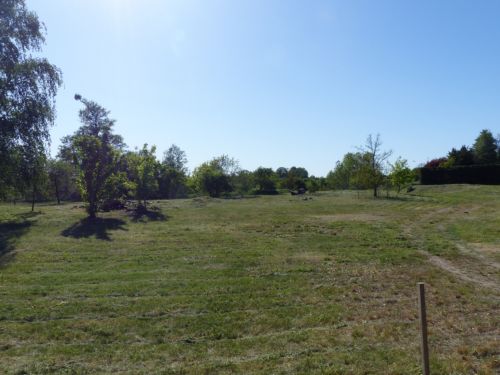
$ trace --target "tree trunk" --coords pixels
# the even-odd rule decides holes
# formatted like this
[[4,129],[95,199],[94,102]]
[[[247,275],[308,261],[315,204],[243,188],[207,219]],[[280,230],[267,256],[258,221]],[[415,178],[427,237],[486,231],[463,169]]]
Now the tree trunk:
[[373,195],[375,199],[377,196],[377,186],[374,186],[373,189]]
[[35,203],[36,197],[36,185],[33,186],[32,199],[32,206],[31,211],[34,212]]
[[59,191],[58,187],[57,178],[54,179],[55,190],[57,202],[58,205],[60,205],[60,198]]

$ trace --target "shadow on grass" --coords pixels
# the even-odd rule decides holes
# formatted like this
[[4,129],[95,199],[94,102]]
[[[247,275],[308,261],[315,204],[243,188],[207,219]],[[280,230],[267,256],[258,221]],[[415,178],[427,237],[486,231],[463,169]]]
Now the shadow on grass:
[[140,206],[135,209],[130,211],[129,214],[130,217],[133,222],[137,222],[158,221],[165,221],[169,218],[164,214],[163,214],[159,208],[146,209],[142,206]]
[[127,231],[125,227],[126,222],[120,219],[112,218],[97,218],[93,219],[85,218],[74,224],[60,233],[65,237],[82,238],[95,237],[100,240],[111,241],[109,234],[109,231],[116,230],[120,230]]
[[[25,220],[20,222],[18,221],[12,221],[0,223],[0,267],[12,260],[14,256],[13,252],[14,248],[15,241],[27,232],[29,228],[33,225],[33,221]],[[23,215],[16,215],[22,218]]]

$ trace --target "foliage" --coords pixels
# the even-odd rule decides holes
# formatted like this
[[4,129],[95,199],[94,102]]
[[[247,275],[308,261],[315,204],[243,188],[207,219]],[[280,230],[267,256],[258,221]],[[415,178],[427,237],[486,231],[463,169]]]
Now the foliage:
[[75,98],[84,104],[85,108],[79,111],[79,115],[82,125],[74,135],[63,138],[59,156],[64,160],[69,160],[73,162],[78,171],[77,181],[82,197],[87,204],[87,210],[90,218],[95,218],[100,205],[106,197],[105,187],[108,179],[113,174],[120,153],[124,146],[121,136],[112,133],[112,128],[115,122],[109,118],[109,112],[97,103],[84,99],[77,95]]
[[159,195],[161,198],[172,199],[184,196],[187,194],[187,160],[186,153],[177,146],[174,143],[164,154],[163,162],[157,167],[159,168],[158,175],[158,185]]
[[491,164],[497,162],[497,143],[493,135],[490,131],[485,129],[481,131],[478,137],[477,137],[473,146],[474,154],[476,163],[481,164]]
[[240,169],[239,164],[236,160],[226,155],[222,155],[202,164],[193,171],[192,182],[194,189],[201,193],[206,193],[213,197],[218,197],[225,193],[230,193],[233,189],[232,181],[237,175]]
[[378,188],[384,181],[384,177],[385,163],[392,153],[391,151],[381,151],[382,142],[379,133],[374,137],[370,134],[367,139],[364,146],[360,148],[363,154],[361,167],[357,173],[357,179],[364,185],[372,187],[374,197],[377,197],[377,192]]
[[[39,20],[36,14],[27,9],[24,0],[2,0],[0,4],[0,195],[5,195],[7,191],[17,187],[13,184],[20,183],[38,184],[37,183],[18,179],[15,175],[20,165],[35,161],[45,153],[45,147],[49,139],[49,127],[55,118],[55,97],[58,89],[62,82],[60,69],[49,63],[47,59],[35,56],[41,51],[41,47],[44,43],[44,26]],[[25,178],[35,177],[35,173],[29,173]]]
[[274,171],[270,168],[260,167],[254,171],[254,182],[256,189],[256,194],[276,194],[277,192],[276,190],[275,175]]
[[75,184],[74,167],[66,161],[61,159],[48,159],[48,175],[50,183],[53,188],[53,196],[55,196],[59,205],[62,201],[60,200],[75,199],[79,198],[79,194],[77,194],[77,188]]
[[181,150],[176,144],[172,144],[168,150],[164,154],[164,158],[162,164],[170,169],[183,173],[185,175],[187,172],[187,159],[185,151]]
[[440,165],[442,167],[450,167],[455,165],[459,166],[460,165],[470,165],[474,164],[475,155],[473,150],[464,145],[458,150],[454,148],[448,153],[448,160]]
[[354,178],[356,171],[360,169],[361,161],[362,157],[361,153],[348,153],[344,155],[344,156],[342,161],[338,161],[335,166],[334,170],[329,172],[326,179],[329,187],[335,189],[343,189],[358,188],[354,183]]
[[136,186],[136,199],[143,202],[143,206],[147,207],[147,200],[152,198],[158,192],[158,165],[155,154],[156,152],[156,147],[152,146],[149,150],[147,144],[144,144],[143,148],[136,152],[130,153],[128,154],[129,160],[128,165],[131,170],[132,177],[132,181],[134,181]]
[[186,196],[188,188],[187,187],[187,175],[183,171],[164,164],[163,163],[158,166],[158,189],[159,197],[166,199],[173,199]]
[[402,187],[411,184],[415,179],[415,175],[411,168],[410,170],[406,159],[398,158],[395,163],[391,165],[391,171],[389,177],[389,179],[393,186],[397,187],[397,192],[400,193]]
[[255,178],[254,173],[247,170],[239,170],[236,175],[232,176],[233,191],[241,195],[246,194],[252,193],[255,186]]
[[436,158],[429,161],[424,164],[424,168],[436,168],[443,167],[448,161],[448,159],[443,157],[439,158]]

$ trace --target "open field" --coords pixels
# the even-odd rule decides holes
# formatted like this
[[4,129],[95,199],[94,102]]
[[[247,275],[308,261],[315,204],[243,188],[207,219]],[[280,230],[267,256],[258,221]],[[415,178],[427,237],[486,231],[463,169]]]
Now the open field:
[[16,374],[60,373],[209,374],[215,373],[310,374],[420,374],[420,365],[416,294],[416,282],[427,282],[430,349],[433,374],[498,374],[500,367],[500,186],[457,186],[418,187],[413,194],[390,199],[370,199],[368,193],[344,192],[319,193],[306,200],[300,197],[278,196],[236,200],[197,199],[155,202],[163,214],[133,219],[124,212],[102,213],[97,224],[80,221],[85,215],[83,209],[73,204],[39,206],[33,215],[27,205],[1,205],[0,216],[0,372]]

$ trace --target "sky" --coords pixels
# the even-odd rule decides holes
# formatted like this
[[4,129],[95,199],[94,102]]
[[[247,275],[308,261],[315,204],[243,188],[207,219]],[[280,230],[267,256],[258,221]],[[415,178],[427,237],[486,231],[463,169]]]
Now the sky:
[[315,176],[325,176],[345,154],[364,144],[368,134],[380,134],[384,149],[393,151],[393,159],[401,155],[413,166],[444,155],[453,147],[472,144],[482,129],[489,129],[496,135],[500,130],[500,1],[424,0],[417,1],[385,0],[301,0],[25,0],[29,9],[35,11],[46,26],[47,32],[43,55],[63,71],[64,84],[57,96],[57,118],[52,130],[52,155],[56,154],[60,138],[74,132],[79,126],[78,112],[82,105],[73,99],[75,92],[109,109],[116,122],[115,132],[122,135],[131,150],[146,143],[157,146],[159,159],[173,142],[186,152],[191,170],[203,162],[223,154],[236,158],[244,169],[252,170],[258,167],[302,166]]

